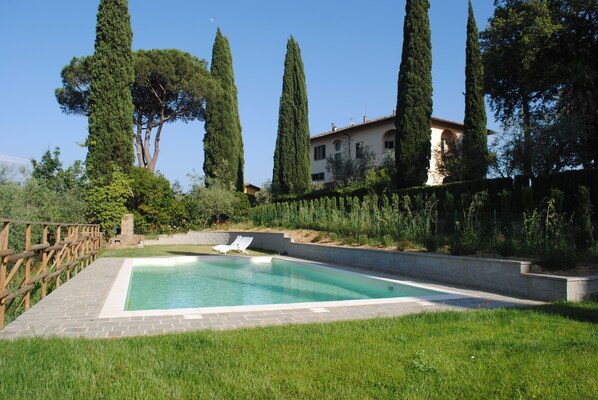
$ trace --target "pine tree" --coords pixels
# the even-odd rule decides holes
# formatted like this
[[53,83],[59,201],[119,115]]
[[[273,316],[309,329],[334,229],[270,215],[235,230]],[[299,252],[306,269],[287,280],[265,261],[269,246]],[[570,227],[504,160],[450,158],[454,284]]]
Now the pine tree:
[[487,170],[487,144],[486,113],[484,99],[484,87],[483,83],[484,75],[477,28],[472,5],[470,0],[468,10],[465,76],[466,74],[465,91],[465,107],[463,143],[463,176],[465,180],[485,178]]
[[404,26],[402,56],[398,80],[398,91],[395,124],[397,132],[396,136],[395,157],[397,168],[397,185],[402,188],[422,185],[426,182],[431,150],[432,79],[431,74],[432,60],[430,30],[428,14],[429,0],[407,0]]
[[310,153],[307,92],[304,73],[304,69],[298,44],[291,35],[288,41],[283,78],[282,94],[280,100],[278,128],[277,138],[274,156],[274,163],[272,185],[274,191],[285,194],[292,193],[302,193],[308,190],[310,185]]
[[88,174],[92,180],[110,177],[115,167],[125,173],[130,171],[134,161],[132,120],[133,108],[131,89],[134,79],[131,48],[132,42],[132,33],[127,0],[101,0],[98,8],[95,47],[90,82],[89,119],[89,133],[86,143],[88,150],[86,162]]
[[215,179],[226,186],[233,185],[238,191],[243,191],[244,180],[243,176],[244,162],[244,149],[241,132],[241,127],[238,109],[237,89],[234,80],[234,75],[230,45],[228,40],[218,28],[212,52],[211,74],[220,84],[219,93],[206,105],[204,148],[205,157],[203,169],[208,181]]

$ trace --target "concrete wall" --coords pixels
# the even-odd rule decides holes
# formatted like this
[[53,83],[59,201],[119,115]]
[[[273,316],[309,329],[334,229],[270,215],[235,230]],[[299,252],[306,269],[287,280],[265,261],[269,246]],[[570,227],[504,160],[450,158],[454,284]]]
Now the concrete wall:
[[344,265],[362,269],[432,280],[444,283],[452,283],[472,288],[519,296],[532,299],[547,301],[562,300],[579,301],[589,294],[598,291],[598,276],[586,277],[568,277],[534,274],[529,273],[530,263],[523,261],[491,259],[433,254],[363,249],[313,244],[296,243],[281,233],[243,232],[226,232],[205,231],[169,236],[162,236],[156,241],[147,240],[144,245],[175,244],[223,244],[232,242],[237,235],[253,237],[251,248],[273,251],[293,257],[333,264]]

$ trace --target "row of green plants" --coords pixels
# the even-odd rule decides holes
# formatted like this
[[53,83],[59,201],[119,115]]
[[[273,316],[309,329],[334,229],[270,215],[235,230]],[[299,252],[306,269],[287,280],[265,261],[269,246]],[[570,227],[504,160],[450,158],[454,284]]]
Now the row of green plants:
[[[387,195],[394,194],[413,197],[420,195],[426,198],[434,197],[442,204],[451,196],[458,203],[463,199],[470,201],[470,194],[487,191],[487,200],[483,208],[500,212],[512,212],[519,213],[543,206],[543,204],[550,195],[551,190],[557,189],[564,193],[562,205],[563,210],[568,213],[576,212],[577,204],[577,186],[587,186],[590,190],[590,198],[594,208],[598,207],[598,169],[583,169],[566,171],[545,176],[533,178],[526,177],[481,179],[450,183],[441,185],[412,187],[407,189],[393,189],[388,186],[378,187],[374,185],[358,184],[342,187],[325,187],[299,195],[277,195],[276,201],[288,201],[313,200],[328,197],[355,197],[362,198],[374,192]],[[459,209],[468,205],[459,204]]]
[[[540,206],[518,213],[488,209],[488,191],[483,191],[470,196],[465,192],[457,202],[449,192],[441,203],[434,194],[425,198],[421,193],[413,196],[395,194],[338,197],[326,197],[317,199],[283,202],[258,206],[249,211],[249,220],[256,226],[292,229],[308,229],[331,232],[332,237],[348,243],[390,245],[398,245],[399,249],[411,247],[433,251],[447,251],[461,255],[488,252],[504,256],[518,255],[532,257],[551,267],[550,262],[564,266],[572,266],[579,258],[596,251],[589,188],[582,186],[577,189],[578,209],[573,213],[563,212],[564,193],[554,188]],[[505,201],[509,199],[510,193],[504,190],[500,197]]]

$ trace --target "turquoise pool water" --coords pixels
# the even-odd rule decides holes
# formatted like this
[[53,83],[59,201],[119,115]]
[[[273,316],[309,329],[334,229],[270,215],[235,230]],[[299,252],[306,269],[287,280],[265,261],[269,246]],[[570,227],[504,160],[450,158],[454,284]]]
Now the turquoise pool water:
[[126,311],[141,310],[191,308],[295,303],[409,297],[421,297],[446,294],[446,293],[374,278],[310,264],[273,258],[265,261],[248,258],[232,258],[218,257],[213,260],[165,266],[137,265],[133,267],[125,307]]

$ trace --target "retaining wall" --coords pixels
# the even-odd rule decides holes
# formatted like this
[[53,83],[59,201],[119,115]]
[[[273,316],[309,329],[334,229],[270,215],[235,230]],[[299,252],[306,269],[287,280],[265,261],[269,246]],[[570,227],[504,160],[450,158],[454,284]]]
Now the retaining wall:
[[357,268],[431,280],[444,283],[452,283],[474,288],[546,301],[562,300],[579,301],[591,293],[598,292],[598,276],[580,277],[564,277],[529,273],[531,263],[524,261],[491,259],[472,257],[355,248],[313,244],[296,243],[282,233],[217,231],[204,231],[170,236],[160,236],[158,240],[146,240],[144,245],[177,244],[223,244],[232,242],[237,235],[253,236],[252,248],[272,251],[293,257],[333,264],[345,265]]

